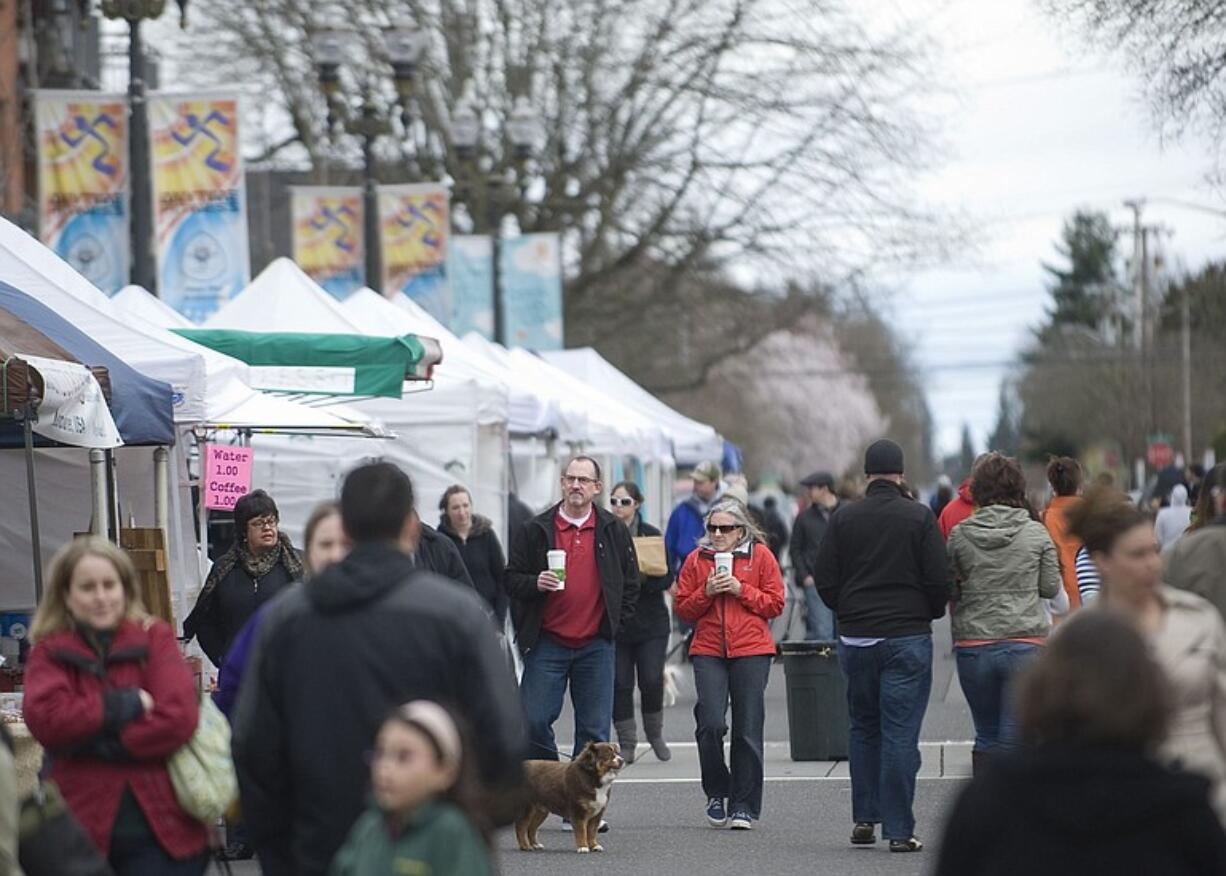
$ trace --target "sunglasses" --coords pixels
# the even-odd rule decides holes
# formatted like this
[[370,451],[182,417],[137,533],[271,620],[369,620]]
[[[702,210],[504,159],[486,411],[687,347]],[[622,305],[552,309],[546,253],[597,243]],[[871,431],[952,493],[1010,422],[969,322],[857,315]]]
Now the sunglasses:
[[706,529],[708,533],[715,534],[731,534],[742,528],[740,525],[723,525],[707,524]]
[[631,507],[634,503],[634,498],[628,497],[610,497],[610,503],[612,507]]

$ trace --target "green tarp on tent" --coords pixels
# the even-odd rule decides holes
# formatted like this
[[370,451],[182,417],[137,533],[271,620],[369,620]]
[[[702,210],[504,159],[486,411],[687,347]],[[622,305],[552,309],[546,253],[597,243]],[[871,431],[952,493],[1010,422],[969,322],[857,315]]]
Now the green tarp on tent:
[[401,398],[403,381],[429,379],[431,368],[442,358],[436,341],[411,335],[396,337],[374,337],[346,334],[255,332],[203,329],[175,329],[180,336],[251,365],[253,383],[260,389],[328,395],[378,396]]

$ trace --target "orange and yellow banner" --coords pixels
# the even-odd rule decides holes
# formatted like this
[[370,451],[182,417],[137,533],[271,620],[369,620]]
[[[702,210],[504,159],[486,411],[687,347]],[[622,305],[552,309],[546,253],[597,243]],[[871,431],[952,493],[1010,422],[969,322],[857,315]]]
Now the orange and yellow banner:
[[154,209],[160,297],[189,319],[200,323],[250,282],[243,164],[240,149],[239,99],[234,94],[154,94],[148,100],[152,160]]
[[450,324],[452,315],[451,296],[446,267],[450,231],[449,196],[445,185],[427,184],[380,186],[378,190],[379,219],[384,293],[390,296],[401,292],[414,300],[445,326]]
[[336,298],[343,299],[364,285],[363,210],[362,190],[358,187],[292,187],[291,194],[292,233],[292,258],[305,273]]
[[122,96],[88,92],[40,91],[35,94],[35,120],[38,149],[39,209],[40,237],[45,244],[106,293],[113,294],[127,283],[129,266],[128,183],[128,123],[126,102]]

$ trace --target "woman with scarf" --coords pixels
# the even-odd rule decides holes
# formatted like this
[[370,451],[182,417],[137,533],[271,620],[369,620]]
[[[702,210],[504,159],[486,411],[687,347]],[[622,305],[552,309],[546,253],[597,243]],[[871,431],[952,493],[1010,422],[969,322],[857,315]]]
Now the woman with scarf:
[[216,561],[203,587],[193,610],[184,622],[184,636],[198,638],[201,648],[214,664],[220,666],[235,637],[253,613],[291,583],[302,578],[304,570],[301,558],[287,536],[279,531],[279,512],[273,499],[263,490],[255,490],[240,498],[233,509],[237,540],[234,546]]

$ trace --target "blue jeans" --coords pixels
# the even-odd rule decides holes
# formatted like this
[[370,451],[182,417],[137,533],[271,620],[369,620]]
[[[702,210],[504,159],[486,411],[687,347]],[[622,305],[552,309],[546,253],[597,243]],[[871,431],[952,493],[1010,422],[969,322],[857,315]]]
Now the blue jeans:
[[804,596],[806,611],[805,615],[806,641],[831,641],[835,639],[835,617],[833,611],[822,602],[815,587],[800,586]]
[[558,760],[558,755],[553,726],[561,711],[568,682],[575,719],[573,755],[577,756],[588,741],[609,741],[612,717],[615,667],[615,644],[599,636],[580,649],[570,649],[542,633],[540,640],[523,658],[524,665],[520,691],[529,733],[531,759]]
[[871,647],[852,647],[839,642],[838,649],[841,668],[847,678],[850,724],[849,757],[852,785],[853,821],[882,824],[885,838],[903,840],[913,836],[915,823],[913,808],[916,778],[920,765],[919,737],[930,694],[932,677],[932,634],[888,638]]
[[[697,697],[694,711],[703,790],[707,797],[727,798],[729,813],[747,812],[756,820],[761,812],[764,772],[764,744],[765,694],[773,658],[768,655],[729,658],[696,655],[692,657]],[[724,757],[724,739],[728,730],[726,717],[730,701],[732,717],[731,770]]]
[[1016,674],[1041,652],[1041,646],[1028,643],[1004,641],[975,647],[960,647],[956,649],[956,662],[959,679],[971,710],[976,732],[974,751],[984,753],[1006,753],[1017,748],[1018,733],[1015,710],[1011,701],[1011,687]]

